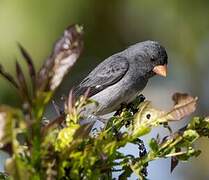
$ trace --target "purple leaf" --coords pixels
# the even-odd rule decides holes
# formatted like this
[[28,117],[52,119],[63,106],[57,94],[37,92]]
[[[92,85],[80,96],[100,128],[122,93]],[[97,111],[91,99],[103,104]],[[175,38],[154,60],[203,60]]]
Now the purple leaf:
[[171,173],[172,173],[174,169],[175,169],[179,162],[179,160],[175,157],[171,157],[171,170],[170,168]]
[[13,75],[8,74],[10,73],[5,72],[3,67],[4,66],[0,65],[0,74],[6,79],[16,88],[18,88],[18,84],[17,83],[12,76]]
[[16,72],[18,83],[19,90],[23,100],[29,102],[30,100],[28,91],[26,81],[22,70],[18,62],[16,60]]
[[82,27],[81,27],[77,25],[72,25],[65,30],[63,36],[56,42],[52,52],[49,58],[47,59],[38,73],[37,84],[38,89],[43,91],[54,90],[59,86],[62,81],[64,77],[69,71],[75,63],[79,57],[82,51],[83,47],[83,42],[82,37],[83,33],[82,31]]
[[18,42],[18,46],[22,55],[28,66],[30,76],[32,81],[33,89],[35,90],[36,74],[35,68],[33,62],[33,61],[31,57],[24,47],[19,43]]

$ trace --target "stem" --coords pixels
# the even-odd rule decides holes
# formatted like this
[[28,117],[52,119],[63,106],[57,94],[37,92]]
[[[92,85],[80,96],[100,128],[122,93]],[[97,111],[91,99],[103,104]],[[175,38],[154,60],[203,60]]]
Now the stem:
[[172,153],[164,156],[166,157],[170,157],[182,155],[188,153],[185,151],[181,152]]

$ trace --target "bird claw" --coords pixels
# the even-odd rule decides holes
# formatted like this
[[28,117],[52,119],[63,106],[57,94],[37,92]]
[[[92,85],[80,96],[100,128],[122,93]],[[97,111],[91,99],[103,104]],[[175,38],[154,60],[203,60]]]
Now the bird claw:
[[125,109],[130,112],[134,114],[138,111],[138,105],[144,101],[145,100],[145,96],[142,94],[141,94],[137,96],[132,102],[127,104],[128,103],[122,103],[120,107],[116,112],[114,115],[115,116],[116,116],[120,115],[123,110]]

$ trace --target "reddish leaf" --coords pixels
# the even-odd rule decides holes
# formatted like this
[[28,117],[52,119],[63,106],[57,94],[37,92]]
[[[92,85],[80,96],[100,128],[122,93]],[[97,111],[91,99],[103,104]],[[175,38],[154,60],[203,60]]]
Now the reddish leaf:
[[40,90],[54,90],[59,86],[62,81],[64,77],[69,71],[76,61],[80,55],[83,48],[82,32],[82,28],[77,25],[73,25],[69,27],[64,31],[64,35],[56,42],[52,53],[48,59],[46,60],[41,69],[39,72],[37,80],[37,85]]
[[68,98],[68,113],[72,113],[73,112],[73,108],[75,103],[75,100],[73,96],[73,90],[70,90],[70,92]]
[[22,55],[28,66],[29,72],[32,82],[32,84],[34,89],[35,91],[35,89],[36,73],[32,58],[31,57],[24,47],[19,43],[18,42],[18,46]]
[[6,79],[16,88],[18,88],[18,84],[17,83],[14,79],[9,73],[5,72],[3,67],[4,66],[0,65],[0,74]]
[[174,169],[175,169],[179,162],[179,160],[175,157],[171,157],[171,170],[170,168],[171,173],[172,173]]
[[18,62],[16,60],[16,71],[18,83],[19,90],[21,95],[22,95],[23,100],[24,100],[29,102],[30,100],[28,91],[26,81],[22,70]]

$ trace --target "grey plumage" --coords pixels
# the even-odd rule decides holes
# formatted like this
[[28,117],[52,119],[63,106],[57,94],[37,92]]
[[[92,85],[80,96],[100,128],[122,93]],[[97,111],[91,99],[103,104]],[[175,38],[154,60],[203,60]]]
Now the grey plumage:
[[96,112],[94,113],[98,115],[103,115],[111,112],[117,110],[123,102],[129,103],[143,90],[147,83],[149,78],[156,74],[152,71],[156,66],[163,65],[167,65],[167,54],[165,48],[161,46],[158,42],[151,41],[147,41],[138,43],[129,47],[125,50],[111,56],[99,64],[74,90],[77,97],[81,95],[90,87],[89,97],[100,103],[96,110],[94,108],[96,107],[87,108],[90,112],[93,108]]

